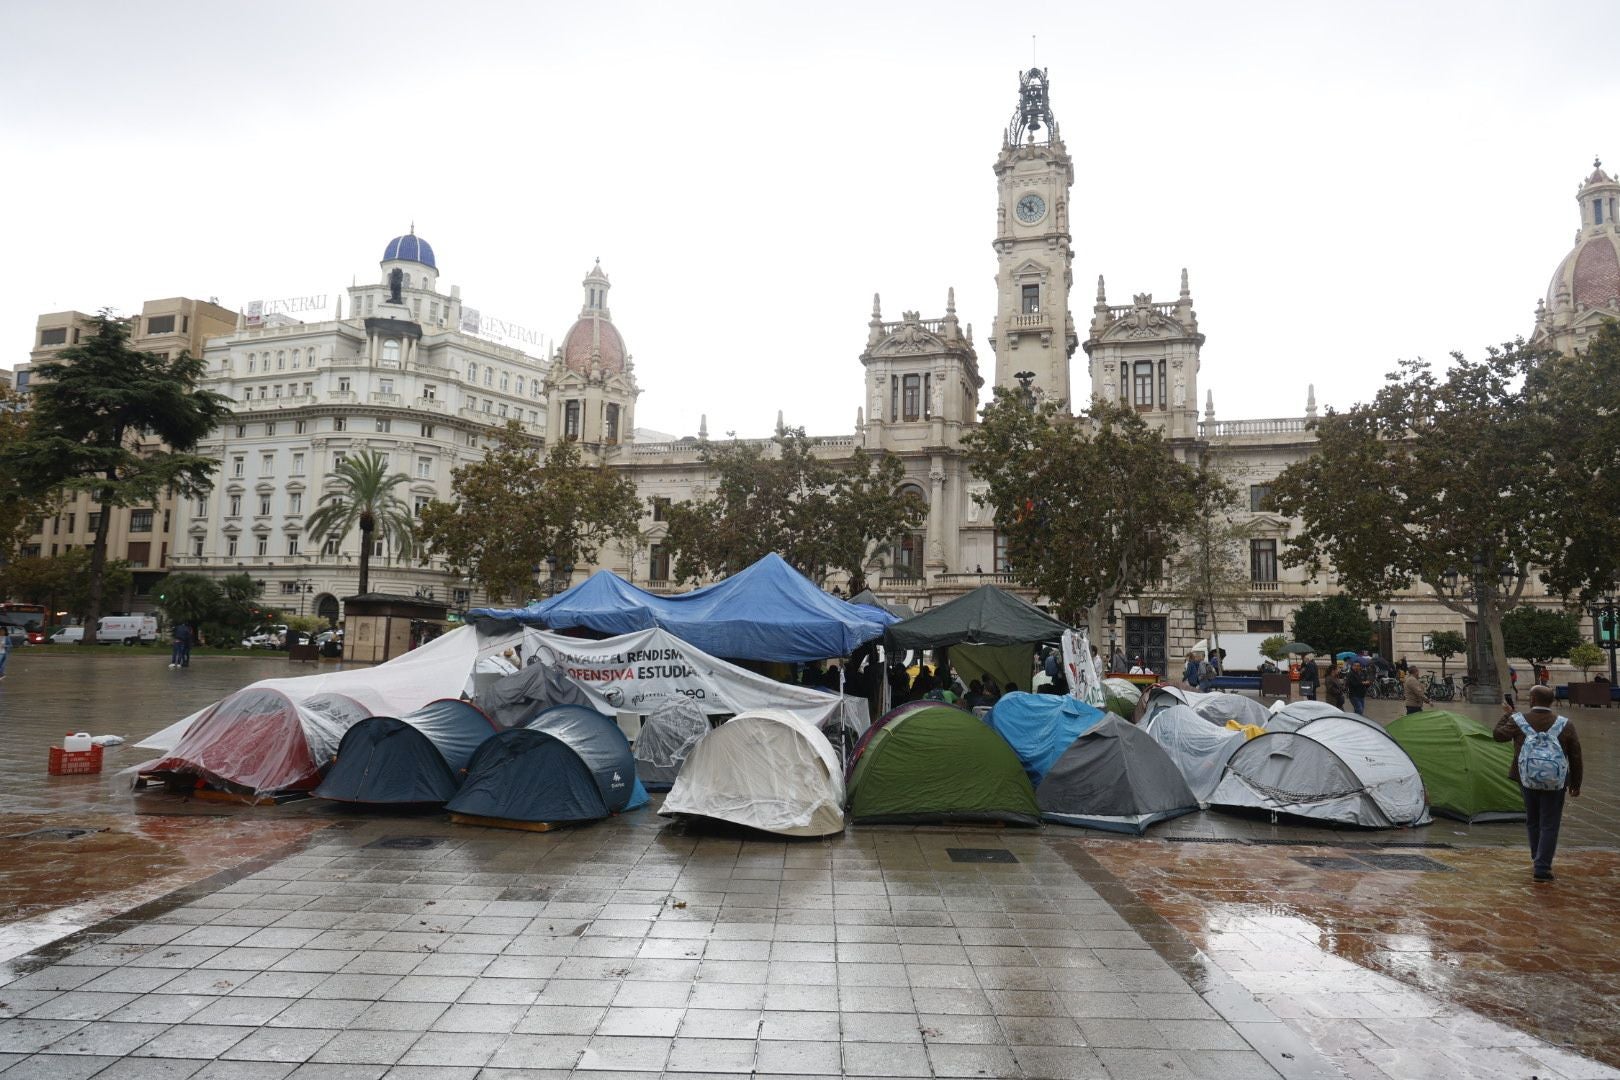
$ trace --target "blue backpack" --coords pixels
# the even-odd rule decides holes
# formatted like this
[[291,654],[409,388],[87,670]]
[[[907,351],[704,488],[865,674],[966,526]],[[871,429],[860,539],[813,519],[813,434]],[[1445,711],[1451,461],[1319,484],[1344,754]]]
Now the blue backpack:
[[1525,737],[1520,750],[1518,761],[1521,786],[1531,790],[1554,791],[1564,788],[1567,782],[1569,763],[1558,738],[1569,721],[1567,717],[1559,716],[1546,732],[1536,732],[1521,713],[1515,713],[1512,718]]

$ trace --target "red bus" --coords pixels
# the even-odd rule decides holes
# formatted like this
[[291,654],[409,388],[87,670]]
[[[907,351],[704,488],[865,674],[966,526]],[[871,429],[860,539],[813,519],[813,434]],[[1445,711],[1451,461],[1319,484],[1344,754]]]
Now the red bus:
[[43,605],[35,604],[0,602],[0,632],[14,636],[25,635],[28,644],[43,644],[45,639],[47,608]]

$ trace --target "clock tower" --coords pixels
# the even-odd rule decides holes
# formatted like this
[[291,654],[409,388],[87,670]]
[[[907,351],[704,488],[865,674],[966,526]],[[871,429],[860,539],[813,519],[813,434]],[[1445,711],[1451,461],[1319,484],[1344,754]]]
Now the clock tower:
[[1072,255],[1069,230],[1069,201],[1075,173],[1051,109],[1046,69],[1032,68],[1020,75],[1020,99],[994,167],[998,196],[996,235],[998,308],[991,338],[996,357],[995,384],[1011,389],[1025,380],[1040,395],[1073,403],[1070,386],[1070,358],[1079,344],[1069,305]]

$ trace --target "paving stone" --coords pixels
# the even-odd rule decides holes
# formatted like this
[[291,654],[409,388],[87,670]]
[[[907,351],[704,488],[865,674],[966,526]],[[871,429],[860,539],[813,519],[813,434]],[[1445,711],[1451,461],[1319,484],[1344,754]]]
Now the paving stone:
[[461,1032],[428,1032],[420,1037],[399,1061],[404,1065],[445,1066],[483,1066],[508,1037],[500,1034]]
[[209,1059],[217,1057],[253,1032],[248,1028],[229,1026],[176,1025],[152,1038],[132,1053],[137,1057],[189,1059]]
[[[661,1072],[671,1055],[671,1045],[676,1042],[697,1043],[705,1040],[673,1040],[665,1038],[647,1038],[597,1035],[589,1040],[577,1066],[581,1070],[607,1070],[641,1072]],[[702,1071],[732,1071],[705,1065]],[[680,1071],[698,1071],[695,1067]],[[671,1065],[671,1071],[676,1071],[676,1067]]]
[[[583,1052],[584,1040],[574,1036],[517,1034],[508,1038],[489,1060],[487,1069],[559,1070],[565,1074],[575,1066]],[[507,1072],[506,1077],[514,1078],[519,1074]]]
[[95,1074],[98,1080],[184,1080],[195,1075],[210,1064],[207,1060],[199,1059],[126,1057],[113,1062],[105,1069]]
[[302,1062],[308,1059],[337,1034],[336,1029],[288,1028],[267,1028],[258,1029],[220,1055],[224,1059],[287,1062]]
[[867,1043],[846,1042],[840,1047],[845,1074],[852,1076],[885,1077],[931,1077],[933,1073],[925,1047],[921,1044]]
[[390,1066],[397,1062],[420,1036],[413,1031],[357,1030],[341,1031],[314,1054],[310,1061],[320,1063],[366,1064]]
[[670,1073],[713,1073],[722,1074],[751,1073],[754,1068],[756,1043],[744,1040],[726,1039],[676,1038],[670,1050],[666,1070]]
[[43,1053],[29,1056],[7,1069],[4,1074],[17,1080],[86,1080],[119,1060],[116,1056],[95,1056],[52,1053]]

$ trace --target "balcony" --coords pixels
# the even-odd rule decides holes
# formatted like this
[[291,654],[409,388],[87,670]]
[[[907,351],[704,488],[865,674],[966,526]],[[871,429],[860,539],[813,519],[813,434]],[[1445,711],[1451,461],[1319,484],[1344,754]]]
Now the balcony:
[[1039,312],[1034,313],[1016,314],[1009,319],[1008,329],[1015,331],[1027,329],[1046,328],[1050,326],[1050,319],[1047,314]]
[[358,403],[358,394],[351,390],[341,390],[336,390],[328,391],[326,395],[328,401],[342,403]]
[[1286,434],[1302,434],[1307,431],[1308,417],[1225,421],[1200,422],[1199,433],[1201,438]]
[[447,403],[442,399],[419,397],[412,400],[411,408],[416,411],[431,412],[439,414],[447,413]]
[[390,406],[400,406],[402,399],[401,395],[394,393],[372,392],[368,394],[368,403],[377,405]]

